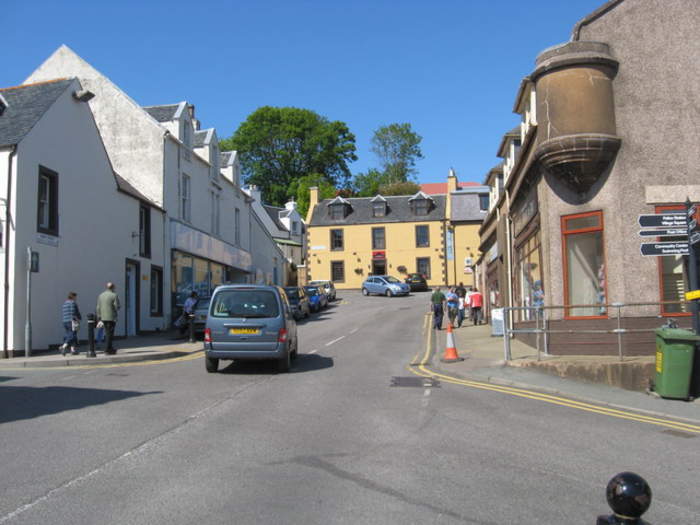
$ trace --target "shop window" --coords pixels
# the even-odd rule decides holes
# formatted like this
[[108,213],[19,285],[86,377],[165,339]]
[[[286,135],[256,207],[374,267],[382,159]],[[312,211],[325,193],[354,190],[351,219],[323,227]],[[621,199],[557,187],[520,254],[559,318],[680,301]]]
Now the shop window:
[[430,257],[422,257],[416,259],[416,271],[427,279],[431,278]]
[[[522,307],[529,307],[534,309],[514,312],[518,321],[524,321],[535,319],[536,313],[535,308],[544,306],[544,287],[542,277],[540,234],[539,229],[516,247],[515,256],[514,300],[516,305]],[[495,270],[492,274],[493,281],[497,279]],[[498,286],[496,281],[495,287],[496,291]]]
[[344,282],[344,261],[331,261],[331,277],[332,281],[337,283],[340,282]]
[[429,229],[428,225],[418,225],[415,227],[416,237],[416,247],[430,247],[429,234]]
[[150,312],[151,316],[163,316],[163,271],[161,267],[151,266],[150,285]]
[[58,236],[58,173],[43,167],[39,167],[38,189],[37,212],[37,232]]
[[[661,256],[657,258],[659,270],[660,310],[661,315],[690,315],[688,304],[684,302],[684,294],[689,290],[687,266],[684,256]],[[680,211],[685,213],[686,209],[685,205],[656,206],[655,213],[676,213]],[[687,237],[664,237],[657,240],[665,242],[682,242],[687,241]]]
[[344,248],[343,229],[334,229],[330,231],[330,238],[331,250],[343,250]]
[[605,306],[607,298],[603,231],[604,233],[603,215],[601,211],[585,213],[562,217],[561,221],[564,262],[564,281],[565,305],[582,305],[567,309],[564,315],[568,318],[584,317],[593,318],[607,317],[607,311]]
[[377,250],[381,250],[385,249],[385,227],[378,227],[376,228],[372,228],[372,249]]

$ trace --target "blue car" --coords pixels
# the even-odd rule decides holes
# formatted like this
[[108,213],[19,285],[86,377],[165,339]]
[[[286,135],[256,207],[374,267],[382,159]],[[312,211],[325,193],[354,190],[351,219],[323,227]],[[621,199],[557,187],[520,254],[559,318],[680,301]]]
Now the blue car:
[[369,276],[363,283],[362,288],[362,293],[366,296],[372,294],[384,295],[390,297],[397,295],[408,295],[410,292],[410,286],[394,277],[385,275]]
[[305,286],[304,289],[308,297],[310,303],[311,311],[314,312],[319,312],[323,308],[325,308],[328,304],[328,300],[326,295],[323,291],[321,287],[317,286]]

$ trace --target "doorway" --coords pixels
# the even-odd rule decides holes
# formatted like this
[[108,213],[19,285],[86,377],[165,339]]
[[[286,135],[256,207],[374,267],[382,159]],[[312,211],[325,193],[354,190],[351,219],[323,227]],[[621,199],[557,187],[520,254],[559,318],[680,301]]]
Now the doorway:
[[375,275],[386,275],[386,260],[372,260],[372,274]]
[[125,270],[125,284],[124,299],[125,307],[124,311],[125,323],[125,332],[127,336],[133,336],[138,334],[139,330],[139,320],[140,314],[139,310],[140,300],[140,268],[139,262],[127,259]]

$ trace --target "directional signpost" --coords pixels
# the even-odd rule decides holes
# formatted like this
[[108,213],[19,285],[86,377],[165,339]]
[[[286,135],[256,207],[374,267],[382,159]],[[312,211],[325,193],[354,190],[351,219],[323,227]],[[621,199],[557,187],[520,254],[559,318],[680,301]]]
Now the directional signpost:
[[643,237],[681,237],[687,235],[687,230],[684,226],[683,228],[666,228],[646,230],[640,230],[639,235]]
[[647,214],[639,215],[638,221],[640,226],[644,228],[678,228],[687,229],[688,224],[686,214],[684,213],[668,213],[666,214]]
[[655,243],[641,243],[641,254],[645,256],[685,256],[689,255],[689,246],[687,242],[659,242]]

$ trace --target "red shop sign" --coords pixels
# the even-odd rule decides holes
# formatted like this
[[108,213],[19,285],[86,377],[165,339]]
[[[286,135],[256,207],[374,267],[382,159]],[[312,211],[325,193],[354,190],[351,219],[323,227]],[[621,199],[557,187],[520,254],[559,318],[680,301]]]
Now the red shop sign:
[[385,251],[373,251],[372,254],[372,259],[385,259]]

